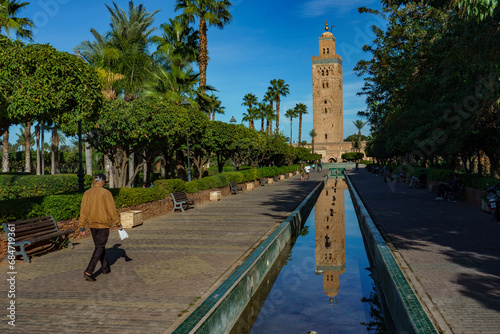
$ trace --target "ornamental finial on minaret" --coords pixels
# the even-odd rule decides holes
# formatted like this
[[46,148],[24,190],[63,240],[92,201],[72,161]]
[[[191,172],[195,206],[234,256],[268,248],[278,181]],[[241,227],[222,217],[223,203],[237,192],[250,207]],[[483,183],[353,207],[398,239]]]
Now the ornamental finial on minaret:
[[325,31],[328,31],[329,30],[328,25],[327,19],[326,22]]

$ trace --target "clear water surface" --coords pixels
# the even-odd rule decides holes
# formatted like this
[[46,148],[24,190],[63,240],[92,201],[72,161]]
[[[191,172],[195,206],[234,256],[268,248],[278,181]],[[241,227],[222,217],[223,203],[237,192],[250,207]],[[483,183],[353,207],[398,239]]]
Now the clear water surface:
[[287,245],[275,263],[231,332],[232,334],[249,333],[259,334],[276,333],[306,333],[315,331],[319,334],[339,333],[382,333],[383,323],[373,281],[370,275],[369,264],[354,208],[345,181],[332,179],[328,181],[306,222],[301,235]]

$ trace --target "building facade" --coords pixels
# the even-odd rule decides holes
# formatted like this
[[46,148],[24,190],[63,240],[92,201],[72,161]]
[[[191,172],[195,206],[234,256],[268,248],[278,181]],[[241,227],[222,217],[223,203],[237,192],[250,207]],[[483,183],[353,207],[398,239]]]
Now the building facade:
[[[319,38],[319,56],[312,56],[312,78],[313,100],[313,124],[316,134],[314,141],[314,153],[322,154],[322,162],[342,162],[341,154],[354,151],[352,142],[344,142],[343,123],[343,83],[342,60],[341,56],[335,53],[335,38],[329,30],[328,23],[326,23],[325,31]],[[364,147],[363,142],[361,152],[364,152]]]

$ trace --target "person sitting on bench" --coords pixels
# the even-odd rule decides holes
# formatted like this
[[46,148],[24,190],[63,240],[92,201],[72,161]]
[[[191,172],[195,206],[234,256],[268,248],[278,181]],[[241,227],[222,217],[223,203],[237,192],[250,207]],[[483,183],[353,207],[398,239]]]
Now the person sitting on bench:
[[450,180],[448,184],[441,183],[438,187],[438,191],[437,195],[436,200],[443,200],[445,191],[454,191],[459,182],[458,183],[459,179],[456,174],[450,174]]
[[424,170],[422,170],[420,171],[420,175],[419,177],[413,176],[412,177],[410,181],[410,184],[409,188],[413,188],[420,184],[425,187],[425,186],[427,182],[427,178],[425,173]]

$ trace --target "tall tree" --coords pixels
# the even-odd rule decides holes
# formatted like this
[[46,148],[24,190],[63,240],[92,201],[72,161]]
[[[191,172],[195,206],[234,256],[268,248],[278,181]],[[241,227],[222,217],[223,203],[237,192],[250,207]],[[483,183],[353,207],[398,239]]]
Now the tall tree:
[[358,137],[357,144],[358,152],[362,151],[361,150],[361,130],[364,126],[365,124],[366,123],[360,120],[355,120],[357,121],[353,121],[353,123],[358,130]]
[[315,154],[314,153],[314,142],[315,138],[317,135],[317,134],[314,128],[309,132],[309,136],[311,137],[312,148],[311,153]]
[[[3,29],[7,37],[12,31],[18,37],[32,40],[33,34],[31,29],[34,28],[34,24],[32,20],[28,18],[19,17],[18,15],[21,10],[26,9],[24,8],[30,4],[27,2],[20,3],[18,0],[0,0],[0,35]],[[9,125],[6,125],[4,129],[0,133],[3,133],[3,143],[7,142],[7,145],[3,144],[2,155],[2,172],[9,172],[9,144],[8,146],[9,136]],[[0,103],[0,108],[6,108],[5,104]]]
[[247,93],[244,97],[243,99],[243,103],[240,105],[247,106],[247,114],[244,114],[244,121],[249,121],[249,127],[254,129],[255,128],[253,123],[254,123],[255,116],[256,112],[252,108],[258,104],[258,100],[256,96],[255,95],[251,93]]
[[0,0],[0,33],[2,33],[2,29],[6,31],[6,35],[9,35],[12,31],[18,37],[27,39],[32,40],[33,34],[31,29],[34,28],[34,24],[31,19],[27,18],[18,17],[19,12],[31,3],[25,2],[22,3],[18,0]]
[[296,109],[288,109],[285,114],[285,118],[286,117],[290,118],[290,145],[292,145],[292,126],[293,118],[296,118],[298,115],[298,113]]
[[207,85],[206,73],[208,64],[207,26],[214,26],[221,29],[231,21],[232,17],[229,10],[232,5],[230,1],[224,0],[219,1],[215,0],[176,0],[175,10],[183,10],[183,13],[189,18],[190,22],[194,22],[196,18],[199,19],[199,40],[198,65],[200,72],[200,86],[203,87]]
[[270,81],[271,86],[268,87],[268,90],[271,90],[273,96],[275,101],[276,101],[276,133],[279,133],[279,125],[280,111],[280,107],[281,97],[283,96],[287,96],[289,93],[289,85],[285,83],[286,82],[282,79],[274,79]]
[[272,132],[272,128],[273,120],[276,119],[276,115],[273,108],[273,103],[275,98],[274,93],[272,89],[268,88],[268,89],[264,95],[263,100],[263,102],[265,102],[269,103],[269,108],[266,108],[267,127],[267,131],[268,135],[271,135],[273,131]]
[[297,113],[299,117],[299,134],[298,141],[299,145],[301,145],[301,141],[302,123],[302,115],[308,113],[307,111],[307,107],[306,105],[302,103],[297,103],[299,104],[296,104],[295,108],[294,108]]
[[198,40],[199,33],[189,26],[188,16],[181,15],[169,20],[169,23],[164,23],[160,25],[161,36],[153,36],[151,39],[152,43],[156,45],[157,49],[153,54],[162,66],[167,69],[170,67],[170,63],[179,68],[189,65],[197,59],[198,49],[199,45]]

